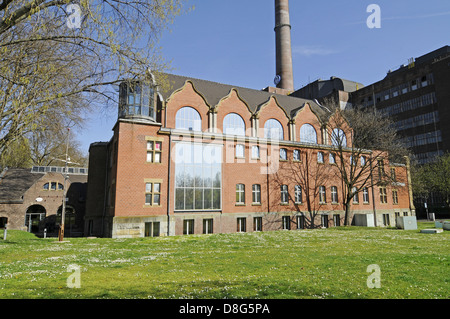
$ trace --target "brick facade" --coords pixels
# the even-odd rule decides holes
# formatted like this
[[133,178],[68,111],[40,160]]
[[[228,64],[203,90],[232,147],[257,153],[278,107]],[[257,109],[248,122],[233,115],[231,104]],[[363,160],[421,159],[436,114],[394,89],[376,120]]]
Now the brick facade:
[[[266,92],[232,87],[220,84],[175,76],[171,90],[158,94],[155,119],[121,116],[114,128],[114,135],[109,143],[94,143],[90,150],[90,162],[89,191],[85,227],[90,229],[90,235],[114,237],[139,237],[155,235],[166,235],[199,234],[207,232],[228,233],[239,231],[294,229],[311,226],[311,216],[309,211],[314,210],[313,223],[316,227],[330,227],[343,224],[344,210],[342,203],[342,183],[332,171],[334,166],[328,162],[328,156],[333,150],[323,111],[315,102]],[[181,155],[177,153],[176,144],[187,142],[202,145],[218,145],[221,150],[220,208],[176,210],[176,177],[177,160]],[[411,215],[410,196],[405,165],[390,165],[386,162],[386,168],[395,170],[399,183],[386,185],[387,203],[380,204],[380,191],[378,187],[368,189],[367,202],[363,202],[363,193],[359,194],[359,202],[351,205],[351,214],[377,214],[377,225],[381,225],[388,219],[382,214],[390,214],[390,225],[395,225],[395,213]],[[319,171],[325,176],[323,183],[326,195],[325,203],[319,202],[319,197],[311,190],[307,192],[303,186],[301,198],[296,197],[296,187],[300,182],[294,178],[296,173],[307,168],[311,177],[317,176]],[[184,106],[197,110],[201,120],[201,130],[180,130],[177,126],[177,114]],[[224,117],[231,113],[239,115],[245,125],[245,136],[232,136],[224,134]],[[208,203],[210,194],[216,202],[215,190],[194,187],[192,191],[184,188],[184,204],[193,200],[196,204]],[[266,139],[264,133],[264,125],[270,119],[276,119],[283,128],[283,140]],[[317,135],[317,144],[300,143],[300,127],[304,124],[313,125]],[[147,161],[148,144],[155,148],[156,143],[161,146],[159,162]],[[259,146],[259,159],[252,156],[252,146]],[[324,153],[324,163],[317,163],[317,152]],[[243,145],[244,153],[237,156],[236,145]],[[286,150],[286,159],[280,159],[280,148]],[[397,191],[397,203],[393,203],[393,190]],[[294,150],[300,152],[300,158],[294,159]],[[188,193],[198,197],[187,199]],[[351,128],[345,127],[348,137]]]
[[[8,169],[5,173],[0,182],[0,186],[2,193],[0,200],[0,218],[7,218],[7,224],[9,229],[18,229],[32,232],[42,236],[45,228],[49,236],[56,236],[59,228],[58,214],[60,219],[63,197],[64,177],[61,173],[49,172],[41,173],[30,172],[30,169]],[[87,175],[69,175],[66,186],[67,190],[66,217],[65,232],[66,236],[82,236],[83,232],[85,208]],[[3,189],[6,186],[9,190]],[[68,217],[73,215],[73,219]]]

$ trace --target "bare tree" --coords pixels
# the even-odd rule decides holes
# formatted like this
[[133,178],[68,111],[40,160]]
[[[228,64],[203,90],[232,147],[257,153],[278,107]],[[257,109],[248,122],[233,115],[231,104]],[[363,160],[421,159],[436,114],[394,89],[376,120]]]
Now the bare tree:
[[130,79],[143,76],[149,67],[155,72],[162,70],[167,66],[156,47],[159,35],[180,11],[184,0],[129,0],[93,1],[82,0],[76,4],[69,0],[0,0],[0,88],[0,154],[9,143],[21,136],[36,129],[36,124],[45,125],[54,118],[59,118],[66,122],[79,123],[82,119],[83,112],[93,105],[106,107],[112,103],[117,106],[116,85],[124,78]]
[[[299,160],[294,161],[280,162],[280,169],[274,175],[272,179],[272,189],[280,194],[284,184],[292,189],[286,193],[288,197],[289,209],[305,216],[306,227],[312,229],[317,227],[316,218],[326,202],[320,200],[321,187],[326,185],[331,173],[329,165],[323,165],[317,161],[317,151],[309,148],[304,148],[301,152]],[[275,199],[271,207],[280,207],[280,195],[270,196]]]
[[396,131],[390,118],[384,116],[374,108],[356,109],[358,108],[347,109],[343,111],[332,101],[328,101],[326,105],[334,113],[328,118],[327,129],[334,153],[336,154],[335,173],[342,181],[343,187],[343,204],[345,212],[344,225],[348,225],[350,221],[350,208],[353,197],[367,187],[385,186],[394,182],[399,182],[396,176],[391,176],[390,171],[386,171],[391,160],[398,161],[408,154],[407,150],[398,142]]

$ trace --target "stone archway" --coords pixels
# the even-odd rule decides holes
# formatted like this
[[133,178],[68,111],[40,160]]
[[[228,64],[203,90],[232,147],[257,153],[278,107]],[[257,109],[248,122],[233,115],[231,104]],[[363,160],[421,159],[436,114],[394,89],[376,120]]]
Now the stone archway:
[[25,215],[25,225],[27,229],[28,232],[34,233],[38,233],[40,230],[40,225],[41,221],[44,221],[46,216],[46,209],[41,205],[36,204],[28,207],[28,208]]

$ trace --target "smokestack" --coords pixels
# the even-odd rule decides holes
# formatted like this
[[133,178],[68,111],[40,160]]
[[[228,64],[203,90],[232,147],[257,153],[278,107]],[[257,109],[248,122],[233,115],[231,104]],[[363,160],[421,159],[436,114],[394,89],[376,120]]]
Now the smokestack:
[[291,91],[294,91],[293,71],[292,62],[291,35],[291,29],[289,13],[289,0],[275,0],[275,22],[276,44],[276,74],[275,83],[277,87]]

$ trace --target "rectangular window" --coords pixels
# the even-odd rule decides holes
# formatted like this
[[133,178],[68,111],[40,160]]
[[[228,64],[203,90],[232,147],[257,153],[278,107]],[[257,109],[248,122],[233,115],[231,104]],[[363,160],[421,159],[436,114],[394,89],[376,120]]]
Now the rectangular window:
[[286,185],[281,185],[281,204],[288,204],[288,186]]
[[304,229],[306,228],[305,217],[303,214],[297,216],[297,229]]
[[340,225],[340,215],[338,214],[334,214],[333,217],[334,226],[337,227],[341,226]]
[[364,167],[366,163],[366,157],[365,156],[361,156],[360,159],[361,168],[362,167]]
[[322,152],[318,152],[317,155],[317,162],[320,163],[324,163],[324,153]]
[[396,205],[398,204],[398,192],[397,190],[393,190],[392,192],[393,200],[393,204]]
[[154,141],[147,141],[147,162],[154,163],[161,163],[161,162],[162,142]]
[[334,153],[330,153],[329,156],[329,163],[332,164],[336,164],[336,155]]
[[236,184],[236,204],[239,205],[244,205],[245,203],[245,185],[243,184]]
[[246,232],[246,218],[237,218],[237,232]]
[[353,199],[353,204],[359,204],[359,195],[357,191],[357,189],[358,188],[354,187],[352,189],[353,194],[354,192]]
[[325,186],[320,186],[319,189],[319,202],[322,204],[326,203],[326,190]]
[[222,146],[210,144],[191,143],[177,142],[175,150],[175,210],[179,211],[202,210],[217,210],[221,209],[222,178]]
[[244,145],[240,144],[237,144],[236,147],[236,154],[235,154],[237,158],[244,158],[245,156],[245,149]]
[[384,164],[384,161],[382,160],[378,160],[378,169],[379,179],[383,179],[381,178],[385,176]]
[[338,193],[337,188],[336,186],[332,186],[331,189],[331,197],[332,203],[337,203],[338,201]]
[[390,219],[389,214],[383,214],[383,224],[386,226],[390,226]]
[[397,181],[396,176],[396,172],[395,168],[391,168],[391,179],[394,183],[395,182]]
[[212,234],[213,232],[213,219],[203,219],[203,234]]
[[381,187],[379,188],[380,196],[380,201],[382,204],[386,204],[387,202],[387,196],[386,187]]
[[300,185],[296,185],[295,188],[295,203],[300,204],[298,203],[302,203],[302,189]]
[[146,222],[145,225],[145,232],[144,236],[147,237],[159,237],[160,235],[160,222]]
[[363,202],[366,204],[370,203],[369,202],[369,191],[367,187],[364,187],[363,190]]
[[290,216],[282,216],[282,229],[285,230],[290,230]]
[[259,146],[252,146],[252,159],[260,159],[260,150]]
[[183,220],[183,234],[186,235],[194,234],[194,219],[185,219],[187,220]]
[[151,206],[158,206],[160,205],[161,191],[161,183],[146,183],[145,190],[145,204]]
[[259,184],[255,184],[253,185],[252,186],[252,203],[255,204],[261,204],[261,186]]
[[301,161],[300,152],[300,150],[296,150],[298,149],[294,150],[293,151],[293,160],[296,161]]
[[254,231],[262,231],[262,217],[254,217],[254,221],[253,228]]
[[328,228],[328,215],[324,214],[322,214],[321,217],[321,224],[323,228]]
[[287,159],[287,149],[283,148],[281,148],[280,151],[280,160],[286,161]]

